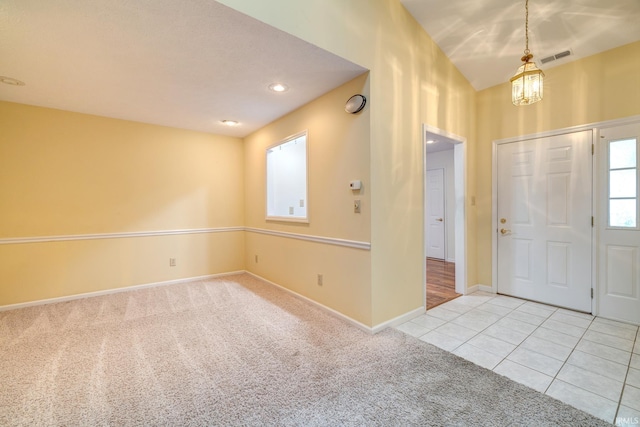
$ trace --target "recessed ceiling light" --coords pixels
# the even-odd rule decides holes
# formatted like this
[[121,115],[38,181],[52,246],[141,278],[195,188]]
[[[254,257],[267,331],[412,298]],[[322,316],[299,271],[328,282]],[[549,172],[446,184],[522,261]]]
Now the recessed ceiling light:
[[427,144],[432,144],[436,142],[433,140],[427,140],[427,142],[426,140]]
[[222,120],[221,123],[223,123],[225,125],[230,126],[230,127],[239,125],[239,122],[232,120]]
[[14,78],[4,76],[0,76],[0,82],[3,83],[10,85],[17,86],[25,86],[25,83],[21,81]]
[[268,86],[269,90],[276,92],[284,92],[288,90],[289,89],[288,86],[282,83],[274,83]]

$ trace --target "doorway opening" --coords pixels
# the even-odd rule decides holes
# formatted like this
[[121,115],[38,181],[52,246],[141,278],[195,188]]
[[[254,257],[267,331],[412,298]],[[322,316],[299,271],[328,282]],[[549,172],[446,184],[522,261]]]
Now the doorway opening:
[[423,300],[427,310],[463,294],[465,290],[466,276],[465,246],[466,242],[465,217],[465,139],[433,127],[423,124],[424,168],[424,231],[424,289]]
[[439,259],[427,258],[426,261],[426,310],[430,309],[461,296],[461,294],[456,292],[455,287],[455,263]]

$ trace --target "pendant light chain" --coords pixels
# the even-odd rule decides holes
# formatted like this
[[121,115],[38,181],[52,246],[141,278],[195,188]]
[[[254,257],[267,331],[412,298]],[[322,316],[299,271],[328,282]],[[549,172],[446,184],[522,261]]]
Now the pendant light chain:
[[525,55],[529,55],[530,51],[528,47],[529,40],[528,31],[528,19],[529,15],[528,0],[526,0],[525,5],[526,14],[525,15],[525,27],[526,45],[525,52],[524,50]]
[[529,105],[542,100],[543,94],[543,85],[544,73],[536,65],[532,60],[533,56],[529,48],[529,27],[528,23],[529,13],[529,0],[525,0],[525,39],[526,43],[524,53],[521,59],[523,63],[518,69],[515,74],[510,80],[512,87],[512,103],[517,106],[524,105]]

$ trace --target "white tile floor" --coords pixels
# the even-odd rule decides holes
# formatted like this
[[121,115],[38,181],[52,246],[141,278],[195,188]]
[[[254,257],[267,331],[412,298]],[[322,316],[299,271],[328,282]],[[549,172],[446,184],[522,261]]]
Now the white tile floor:
[[585,314],[510,297],[481,292],[477,292],[453,300],[430,310],[425,314],[401,325],[397,329],[455,354],[609,422],[620,426],[640,425],[640,332],[636,326],[604,319]]

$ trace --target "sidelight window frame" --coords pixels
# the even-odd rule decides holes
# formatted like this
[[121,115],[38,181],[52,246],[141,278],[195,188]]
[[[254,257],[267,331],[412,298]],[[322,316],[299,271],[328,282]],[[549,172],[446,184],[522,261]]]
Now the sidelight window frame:
[[[640,164],[639,157],[640,146],[638,138],[632,137],[628,137],[607,141],[607,175],[606,179],[607,203],[607,228],[611,229],[632,230],[640,230],[640,206],[638,192],[640,185],[639,169]],[[627,142],[628,141],[634,141],[633,148],[633,155],[634,159],[630,158],[630,162],[612,165],[614,158],[612,151],[613,145],[617,143]],[[615,220],[615,213],[612,208],[615,204],[620,205],[620,202],[626,202],[625,204],[635,210],[635,216],[632,223],[628,225],[623,224]],[[633,190],[626,192],[621,190],[619,186],[612,188],[614,184],[614,175],[621,175],[625,173],[628,175],[634,175],[626,178],[626,183],[633,182],[629,186],[627,190]]]

